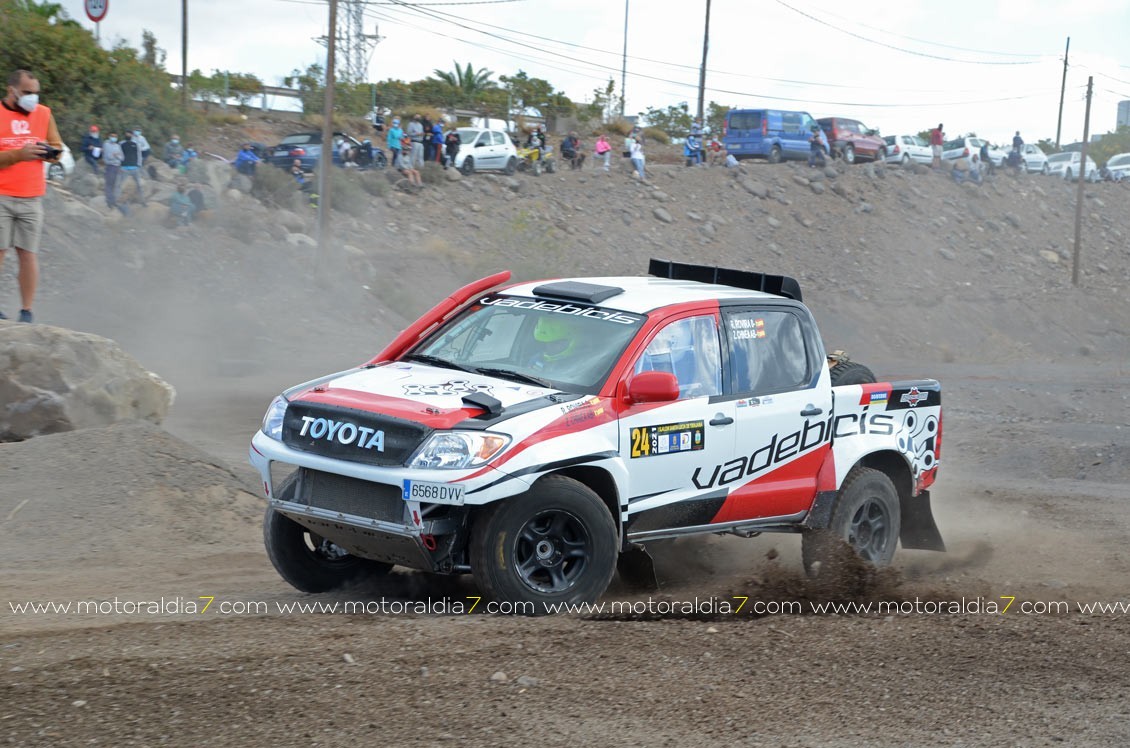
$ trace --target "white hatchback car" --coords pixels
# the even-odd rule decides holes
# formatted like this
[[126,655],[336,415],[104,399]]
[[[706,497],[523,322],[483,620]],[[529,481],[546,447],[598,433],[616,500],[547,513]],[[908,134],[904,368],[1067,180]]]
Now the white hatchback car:
[[458,129],[461,144],[453,165],[465,175],[482,170],[498,170],[508,174],[513,174],[518,164],[516,148],[507,133],[501,130],[467,127]]
[[70,177],[74,170],[75,166],[75,161],[71,151],[65,143],[63,145],[63,151],[57,163],[45,163],[44,166],[46,178],[52,181],[61,182]]
[[[1077,152],[1065,152],[1049,156],[1047,162],[1048,171],[1046,173],[1054,177],[1058,177],[1068,181],[1073,181],[1077,179],[1082,171],[1081,164],[1081,154]],[[1089,182],[1100,182],[1099,171],[1094,161],[1088,156],[1086,160],[1086,167],[1084,179]]]
[[933,158],[930,146],[924,139],[916,135],[894,135],[884,137],[887,154],[885,161],[889,163],[909,164],[911,161],[926,164],[931,164]]
[[1021,165],[1027,172],[1034,173],[1049,174],[1048,157],[1037,145],[1031,144],[1025,144],[1021,149]]
[[1130,180],[1130,153],[1122,153],[1111,157],[1106,163],[1105,168],[1106,178],[1118,182],[1126,180]]

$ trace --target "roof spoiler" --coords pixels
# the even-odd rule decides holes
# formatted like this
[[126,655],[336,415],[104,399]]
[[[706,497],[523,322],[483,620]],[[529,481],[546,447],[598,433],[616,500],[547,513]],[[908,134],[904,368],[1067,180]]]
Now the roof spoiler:
[[649,263],[648,274],[656,277],[716,284],[758,291],[792,299],[802,301],[801,289],[798,281],[792,277],[702,265],[682,263],[652,258]]

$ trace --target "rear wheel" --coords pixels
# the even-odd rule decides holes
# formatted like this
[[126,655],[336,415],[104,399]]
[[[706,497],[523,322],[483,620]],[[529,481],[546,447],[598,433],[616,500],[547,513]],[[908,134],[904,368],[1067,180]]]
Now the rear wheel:
[[378,168],[382,168],[382,169],[387,167],[387,158],[383,152],[378,152],[374,154],[374,165]]
[[911,159],[909,155],[910,154],[904,154],[901,160],[901,164],[905,166],[910,164]]
[[771,149],[768,158],[769,163],[776,164],[781,162],[782,158],[782,154],[781,150],[779,146],[774,145]]
[[532,172],[534,176],[540,176],[542,169],[542,165],[540,160],[533,162],[532,167]]
[[474,173],[475,166],[473,158],[467,155],[462,164],[460,170],[464,176],[468,176]]
[[486,507],[474,521],[471,532],[470,557],[474,577],[486,595],[495,600],[521,604],[514,612],[535,615],[547,613],[546,604],[594,602],[607,588],[615,569],[617,554],[617,536],[615,523],[608,509],[597,495],[583,484],[563,476],[551,475],[541,480],[528,492]]
[[513,175],[517,168],[517,159],[515,156],[511,156],[508,160],[504,169],[504,173],[508,175]]
[[828,530],[806,532],[802,538],[802,558],[806,572],[815,576],[840,560],[844,542],[862,560],[874,566],[884,566],[890,563],[896,551],[901,523],[899,498],[893,483],[887,475],[872,468],[856,467],[846,478],[837,498]]

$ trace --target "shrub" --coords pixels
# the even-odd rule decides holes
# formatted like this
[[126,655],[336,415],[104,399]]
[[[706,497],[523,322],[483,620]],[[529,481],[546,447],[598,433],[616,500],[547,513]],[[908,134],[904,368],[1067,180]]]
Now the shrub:
[[[362,188],[370,195],[377,197],[382,197],[388,193],[390,188],[390,184],[384,174],[384,170],[369,170],[357,172],[357,179]],[[391,166],[387,168],[391,171]]]
[[648,127],[643,130],[643,135],[646,140],[650,140],[664,144],[670,144],[671,139],[667,132],[657,128]]
[[331,202],[331,207],[355,217],[364,217],[369,210],[371,205],[371,194],[365,186],[365,172],[359,172],[354,169],[333,168],[331,172],[332,189]]
[[603,125],[604,132],[609,135],[614,135],[627,136],[631,132],[633,125],[627,120],[622,118],[618,118],[608,122]]
[[265,204],[274,207],[289,208],[292,204],[292,195],[298,188],[294,178],[287,170],[264,163],[257,170],[253,181],[252,194]]

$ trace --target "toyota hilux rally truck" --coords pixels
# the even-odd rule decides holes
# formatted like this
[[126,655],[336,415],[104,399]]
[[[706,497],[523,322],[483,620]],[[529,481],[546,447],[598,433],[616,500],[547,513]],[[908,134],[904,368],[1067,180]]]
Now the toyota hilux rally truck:
[[841,539],[869,563],[888,564],[900,540],[904,548],[945,550],[931,512],[928,489],[936,478],[942,437],[941,390],[937,380],[877,382],[866,367],[826,353],[815,323],[793,278],[652,259],[648,277],[583,278],[507,285],[508,271],[462,287],[413,324],[368,363],[291,388],[272,402],[250,447],[250,460],[261,474],[268,502],[264,530],[267,553],[282,578],[301,591],[323,592],[379,575],[396,565],[437,573],[470,573],[491,599],[529,606],[594,601],[604,592],[619,564],[624,579],[638,577],[648,541],[706,533],[799,532],[805,567],[811,572]]

